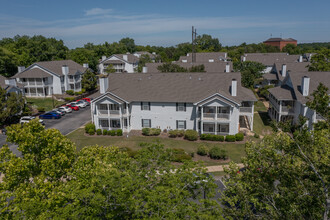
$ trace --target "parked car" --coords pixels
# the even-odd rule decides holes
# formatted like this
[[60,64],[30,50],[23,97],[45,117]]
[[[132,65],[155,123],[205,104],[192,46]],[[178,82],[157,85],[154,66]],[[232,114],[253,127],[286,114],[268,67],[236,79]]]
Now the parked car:
[[89,98],[85,97],[87,98],[83,98],[81,99],[85,100],[90,103],[92,99],[90,98]]
[[72,111],[72,109],[70,107],[66,106],[62,106],[57,109],[65,111],[65,113],[71,113]]
[[75,111],[78,111],[79,109],[79,107],[75,105],[67,104],[66,106],[70,108]]
[[91,104],[87,101],[88,100],[82,99],[75,101],[78,102],[82,101],[88,106]]
[[39,118],[46,119],[60,119],[61,117],[61,115],[57,113],[53,112],[48,112],[44,114],[39,116]]
[[54,109],[51,111],[49,112],[54,112],[60,114],[62,116],[66,115],[65,114],[65,111],[62,111],[58,109]]
[[[22,118],[21,116],[19,123],[22,124],[27,123],[36,118],[33,116],[23,116]],[[39,122],[43,125],[44,125],[44,121],[40,119],[39,118]]]
[[73,102],[69,104],[74,104],[80,108],[85,108],[86,107],[86,103],[83,101],[79,101],[77,102]]

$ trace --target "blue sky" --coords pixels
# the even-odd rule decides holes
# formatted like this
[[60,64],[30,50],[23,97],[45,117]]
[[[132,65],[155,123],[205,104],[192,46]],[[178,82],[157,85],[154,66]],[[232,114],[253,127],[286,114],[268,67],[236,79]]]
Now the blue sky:
[[260,43],[271,36],[284,38],[291,37],[297,39],[298,43],[321,42],[330,42],[330,0],[317,0],[313,1],[301,0],[279,0],[275,1],[263,0],[201,0],[197,1],[191,0],[169,0],[165,1],[155,0],[94,0],[90,1],[76,0],[0,0],[0,38],[7,37],[12,37],[16,35],[41,35],[62,39],[68,48],[82,47],[85,43],[90,42],[97,44],[101,43],[118,41],[124,37],[132,37],[137,45],[171,46],[179,43],[191,41],[191,25],[196,26],[198,34],[208,34],[218,38],[223,45],[237,45],[244,42],[251,43]]

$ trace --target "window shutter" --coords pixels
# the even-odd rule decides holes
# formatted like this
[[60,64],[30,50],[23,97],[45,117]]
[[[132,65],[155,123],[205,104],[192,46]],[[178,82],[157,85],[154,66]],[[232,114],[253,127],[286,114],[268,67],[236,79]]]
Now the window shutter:
[[178,129],[178,119],[176,122],[176,129]]
[[149,108],[150,111],[152,109],[150,108],[151,104],[152,103],[148,102]]
[[149,124],[151,129],[152,128],[151,121],[151,119],[149,119]]
[[142,118],[141,120],[141,123],[142,127],[141,125],[142,129],[144,127],[143,120]]
[[186,103],[184,103],[184,110],[186,113]]
[[143,110],[143,102],[141,102],[141,110]]
[[176,111],[178,111],[178,103],[176,103]]
[[186,121],[184,121],[184,129],[186,129]]

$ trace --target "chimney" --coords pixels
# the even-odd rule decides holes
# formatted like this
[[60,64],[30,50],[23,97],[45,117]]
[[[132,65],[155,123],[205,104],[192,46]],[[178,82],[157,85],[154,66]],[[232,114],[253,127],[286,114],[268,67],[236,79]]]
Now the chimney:
[[156,55],[156,52],[152,52],[152,55]]
[[237,96],[237,80],[236,79],[232,79],[231,88],[231,95],[233,96]]
[[228,63],[226,63],[226,67],[225,72],[228,72],[226,73],[230,72],[230,64]]
[[142,71],[143,73],[147,73],[148,71],[148,67],[144,66]]
[[299,62],[303,62],[303,56],[301,54],[299,57]]
[[88,63],[84,63],[83,66],[85,68],[89,68],[89,64]]
[[227,53],[228,52],[224,53],[224,58],[227,58]]
[[301,91],[303,96],[307,96],[309,95],[309,91],[310,79],[308,76],[304,76],[303,78],[302,76]]
[[123,59],[126,61],[128,61],[128,57],[126,53],[124,56],[123,54]]
[[67,65],[63,65],[62,68],[62,73],[64,76],[64,85],[65,91],[69,90],[69,84],[68,86],[69,82],[68,77],[69,71],[69,67]]
[[244,54],[243,58],[243,62],[247,61],[246,60],[246,56]]
[[287,68],[286,64],[283,64],[282,67],[282,75],[281,73],[282,77],[286,77],[287,69]]
[[18,73],[20,73],[24,71],[25,70],[25,66],[18,66]]
[[100,93],[102,94],[106,93],[106,92],[108,89],[108,77],[100,77],[99,79],[100,89]]
[[106,56],[102,56],[102,61],[106,60]]

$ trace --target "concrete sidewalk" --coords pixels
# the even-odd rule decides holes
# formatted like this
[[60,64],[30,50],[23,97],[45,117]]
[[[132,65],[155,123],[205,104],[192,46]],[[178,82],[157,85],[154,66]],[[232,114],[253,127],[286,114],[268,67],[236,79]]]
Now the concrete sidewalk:
[[[217,172],[224,171],[224,167],[229,167],[229,165],[219,165],[215,166],[209,166],[205,168],[207,168],[207,172]],[[239,168],[243,168],[245,166],[242,164],[237,164]]]

